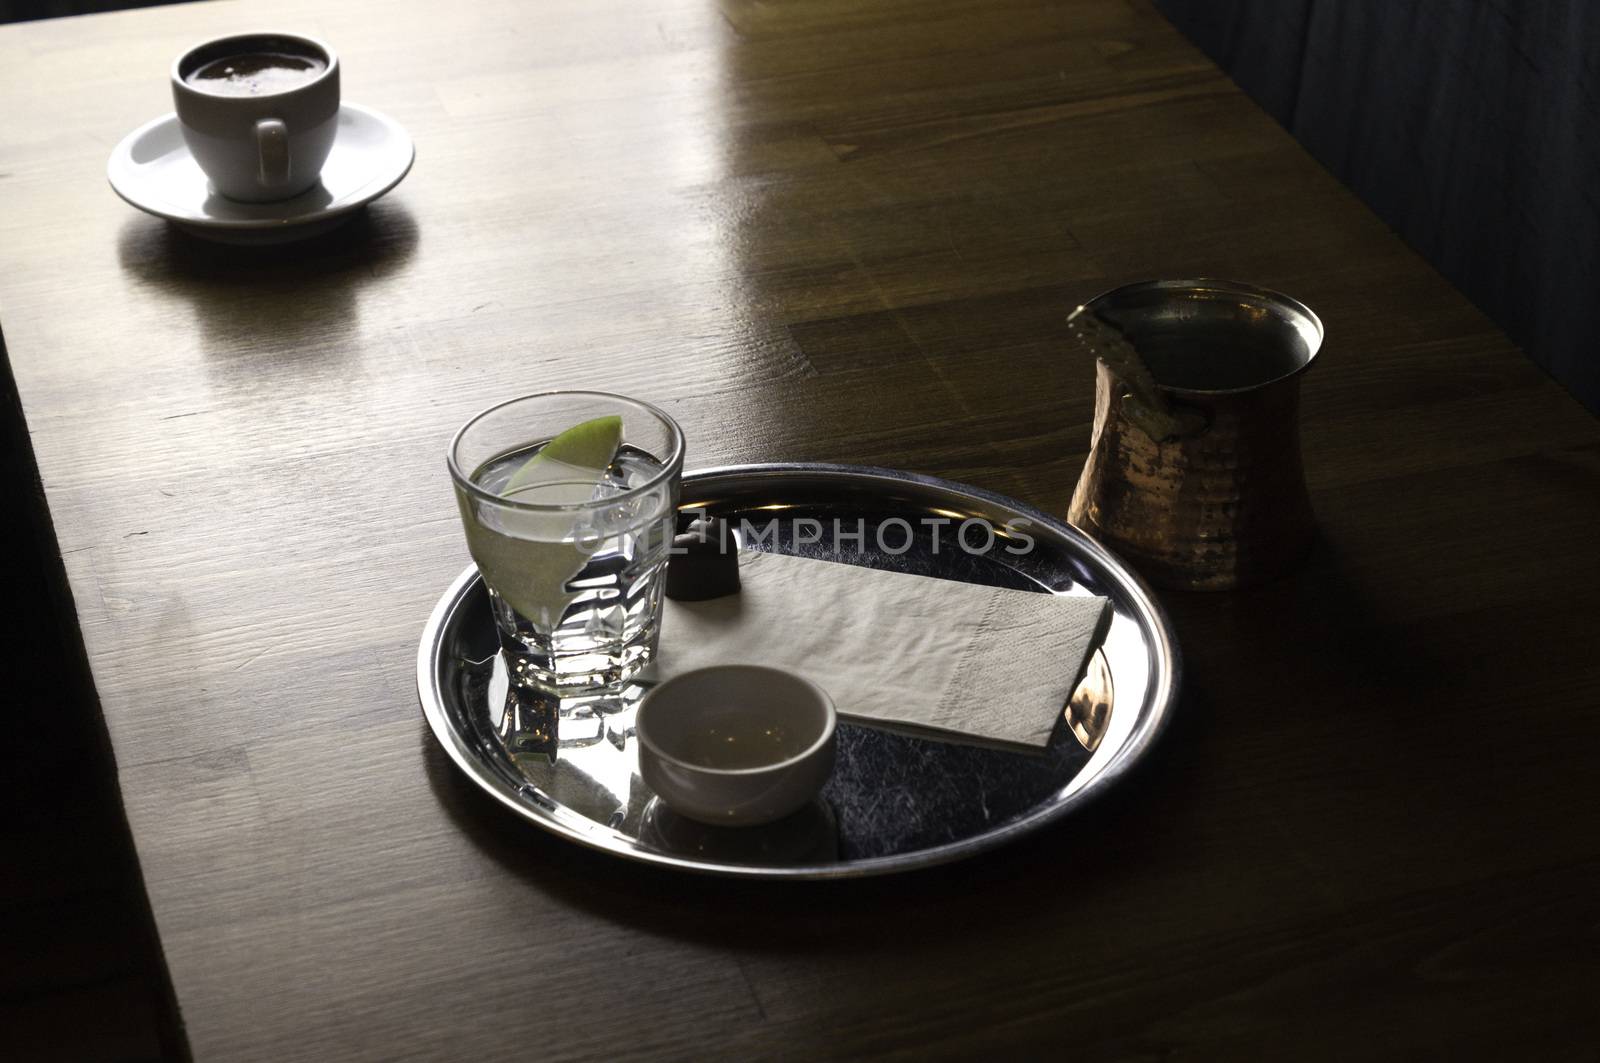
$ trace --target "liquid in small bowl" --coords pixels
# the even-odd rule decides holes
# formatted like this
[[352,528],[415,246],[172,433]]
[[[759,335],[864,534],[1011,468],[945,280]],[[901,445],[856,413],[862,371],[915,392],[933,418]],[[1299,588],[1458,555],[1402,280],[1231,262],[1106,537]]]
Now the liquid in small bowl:
[[649,693],[640,706],[637,721],[641,775],[648,786],[674,811],[696,821],[721,826],[753,826],[783,818],[808,803],[821,790],[833,768],[836,712],[829,696],[816,684],[792,672],[756,665],[726,665],[689,671],[666,681]]

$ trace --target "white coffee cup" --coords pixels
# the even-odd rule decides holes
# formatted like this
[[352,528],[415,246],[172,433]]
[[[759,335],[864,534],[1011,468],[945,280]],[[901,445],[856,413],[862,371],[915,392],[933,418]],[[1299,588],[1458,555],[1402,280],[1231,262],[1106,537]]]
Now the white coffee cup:
[[[171,84],[179,125],[192,155],[219,195],[244,202],[266,202],[294,197],[316,184],[337,133],[340,99],[340,70],[338,58],[325,43],[310,37],[282,32],[256,32],[211,39],[184,52],[171,67]],[[222,59],[273,54],[308,61],[311,69],[274,80],[264,76],[259,81],[196,79],[196,74]]]

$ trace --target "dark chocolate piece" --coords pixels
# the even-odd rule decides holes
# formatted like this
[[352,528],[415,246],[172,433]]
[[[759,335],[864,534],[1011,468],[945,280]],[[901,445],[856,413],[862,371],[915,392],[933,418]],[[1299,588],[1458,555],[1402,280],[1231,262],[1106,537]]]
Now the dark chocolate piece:
[[667,568],[665,591],[667,597],[682,601],[708,600],[739,592],[738,543],[727,522],[719,518],[702,518],[693,522],[685,532],[675,536]]

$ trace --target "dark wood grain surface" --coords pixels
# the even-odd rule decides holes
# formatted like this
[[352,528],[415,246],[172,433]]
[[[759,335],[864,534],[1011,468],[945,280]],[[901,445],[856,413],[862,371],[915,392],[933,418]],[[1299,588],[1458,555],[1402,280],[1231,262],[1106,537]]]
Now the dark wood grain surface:
[[[1600,657],[1593,649],[1600,427],[1140,0],[845,2],[256,2],[245,0],[0,28],[0,317],[187,1036],[200,1059],[940,1056],[1078,1054],[1091,1059],[1462,1055],[1594,1059],[1600,891]],[[551,386],[604,386],[661,402],[687,429],[691,465],[808,458],[896,466],[965,480],[1063,513],[1088,446],[1093,373],[1065,343],[1065,310],[1127,279],[1229,275],[1289,291],[1323,315],[1329,348],[1305,384],[1305,452],[1323,536],[1302,573],[1251,593],[1167,597],[1190,668],[1176,726],[1134,786],[1057,830],[980,861],[900,880],[780,889],[678,878],[612,863],[511,822],[454,775],[417,713],[411,656],[429,606],[466,559],[442,456],[451,430],[489,401]],[[165,64],[199,37],[272,22],[325,36],[343,52],[346,97],[395,115],[418,141],[417,168],[399,189],[347,228],[301,247],[254,254],[199,244],[124,206],[104,185],[105,158],[123,133],[167,108]]]

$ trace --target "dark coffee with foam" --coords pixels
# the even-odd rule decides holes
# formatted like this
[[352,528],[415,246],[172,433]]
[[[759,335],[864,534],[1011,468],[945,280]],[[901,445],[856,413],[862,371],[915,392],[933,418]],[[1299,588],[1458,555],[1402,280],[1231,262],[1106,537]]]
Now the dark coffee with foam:
[[285,91],[314,80],[328,68],[322,59],[310,56],[271,52],[254,52],[221,57],[206,63],[184,77],[185,83],[204,92],[230,96],[248,96],[267,95]]

